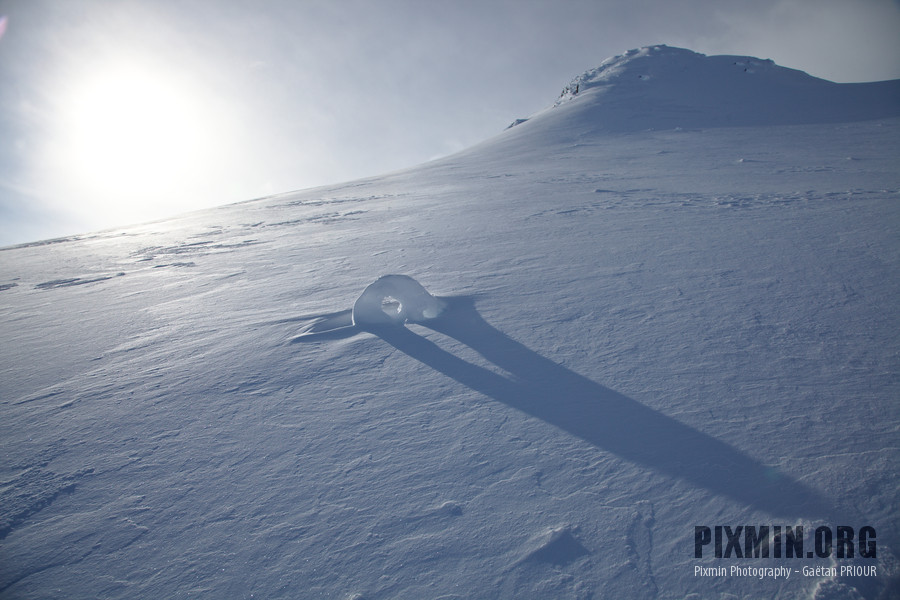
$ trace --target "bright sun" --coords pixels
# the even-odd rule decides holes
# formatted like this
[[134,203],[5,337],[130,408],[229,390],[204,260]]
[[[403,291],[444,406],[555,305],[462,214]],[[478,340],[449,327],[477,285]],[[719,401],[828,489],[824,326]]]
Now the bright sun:
[[213,156],[215,122],[190,86],[161,70],[131,62],[106,65],[74,83],[64,102],[57,127],[58,137],[52,151],[56,168],[65,175],[67,189],[61,192],[88,211],[101,213],[109,223],[125,223],[162,216],[176,210],[194,208],[183,205],[195,173],[208,170]]

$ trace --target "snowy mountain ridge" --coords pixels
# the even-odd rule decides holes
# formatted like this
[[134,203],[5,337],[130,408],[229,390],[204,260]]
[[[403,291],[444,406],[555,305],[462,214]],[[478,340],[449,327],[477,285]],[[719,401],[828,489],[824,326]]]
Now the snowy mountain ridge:
[[[732,73],[762,105],[749,104],[708,74],[740,66],[664,47],[633,53],[572,98],[464,152],[394,173],[201,211],[163,221],[0,249],[0,594],[4,599],[175,598],[503,599],[886,598],[900,590],[900,487],[900,338],[900,239],[900,118],[882,117],[896,85],[773,84],[774,65]],[[799,556],[695,558],[696,526],[803,527],[806,546]],[[816,532],[844,526],[877,530],[877,557],[837,558]],[[789,567],[790,577],[697,576],[697,567]],[[831,571],[835,566],[876,567],[877,577]],[[808,122],[798,105],[815,97],[807,112],[837,120]],[[666,62],[692,68],[667,75]]]
[[559,107],[577,99],[591,105],[590,118],[607,131],[622,131],[684,127],[733,126],[837,122],[900,116],[900,80],[860,84],[838,84],[810,76],[805,72],[776,65],[771,59],[729,55],[707,56],[690,50],[662,45],[631,50],[605,60],[598,66],[574,78],[563,90],[553,107]]
[[660,45],[631,50],[603,61],[599,66],[576,77],[565,87],[556,103],[558,105],[570,100],[577,94],[599,86],[624,85],[638,81],[647,83],[651,80],[666,81],[671,85],[679,83],[686,85],[702,78],[708,80],[709,84],[727,86],[736,79],[731,74],[746,73],[750,75],[760,73],[768,78],[779,77],[783,82],[806,83],[816,79],[803,72],[778,66],[770,59],[762,60],[756,57],[723,55],[710,57],[687,49]]

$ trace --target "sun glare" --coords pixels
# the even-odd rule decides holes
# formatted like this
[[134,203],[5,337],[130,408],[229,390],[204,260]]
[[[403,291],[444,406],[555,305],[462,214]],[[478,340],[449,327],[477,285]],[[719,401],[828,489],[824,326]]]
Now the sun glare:
[[198,95],[185,83],[161,70],[134,63],[116,63],[94,70],[74,83],[64,102],[53,152],[57,168],[66,174],[66,193],[85,210],[102,213],[108,224],[160,217],[177,210],[195,208],[184,203],[195,173],[207,171],[213,158],[215,122],[208,115]]

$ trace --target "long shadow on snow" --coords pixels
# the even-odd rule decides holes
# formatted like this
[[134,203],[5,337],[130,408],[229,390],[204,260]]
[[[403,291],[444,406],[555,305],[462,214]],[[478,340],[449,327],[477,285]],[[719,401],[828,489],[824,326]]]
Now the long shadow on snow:
[[365,328],[392,346],[430,367],[474,390],[579,437],[601,449],[776,515],[815,518],[836,516],[826,500],[813,490],[762,464],[726,444],[596,383],[540,355],[491,326],[478,313],[470,297],[444,298],[449,306],[441,317],[424,323],[427,327],[457,340],[514,376],[510,379],[468,362],[444,350],[434,343],[404,327],[394,326]]

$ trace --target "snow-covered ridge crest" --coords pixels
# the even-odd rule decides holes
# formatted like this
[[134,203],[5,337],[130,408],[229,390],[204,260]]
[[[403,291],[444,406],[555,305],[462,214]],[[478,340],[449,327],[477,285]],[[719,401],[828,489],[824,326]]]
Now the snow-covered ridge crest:
[[605,59],[598,67],[591,69],[576,77],[563,89],[555,105],[565,103],[581,93],[593,88],[636,80],[640,82],[648,82],[655,79],[676,80],[680,77],[687,76],[692,71],[713,65],[722,71],[714,74],[720,76],[730,73],[741,73],[752,74],[780,69],[792,72],[796,78],[814,79],[801,71],[779,67],[770,59],[762,59],[746,56],[720,56],[710,57],[691,50],[663,45],[656,45],[629,50],[623,54]]
[[627,65],[635,59],[648,56],[653,48],[657,51],[667,46],[655,46],[629,50],[623,54],[607,58],[597,67],[589,70],[574,78],[562,91],[555,104],[557,106],[570,100],[582,92],[599,85],[607,84],[625,71]]
[[812,76],[802,71],[780,66],[769,59],[732,55],[709,56],[682,48],[656,45],[633,50],[605,60],[598,66],[574,78],[550,107],[528,119],[517,120],[513,126],[528,122],[527,130],[542,122],[545,130],[566,131],[581,136],[595,133],[733,126],[758,126],[862,121],[900,116],[900,80],[866,83],[839,84]]

